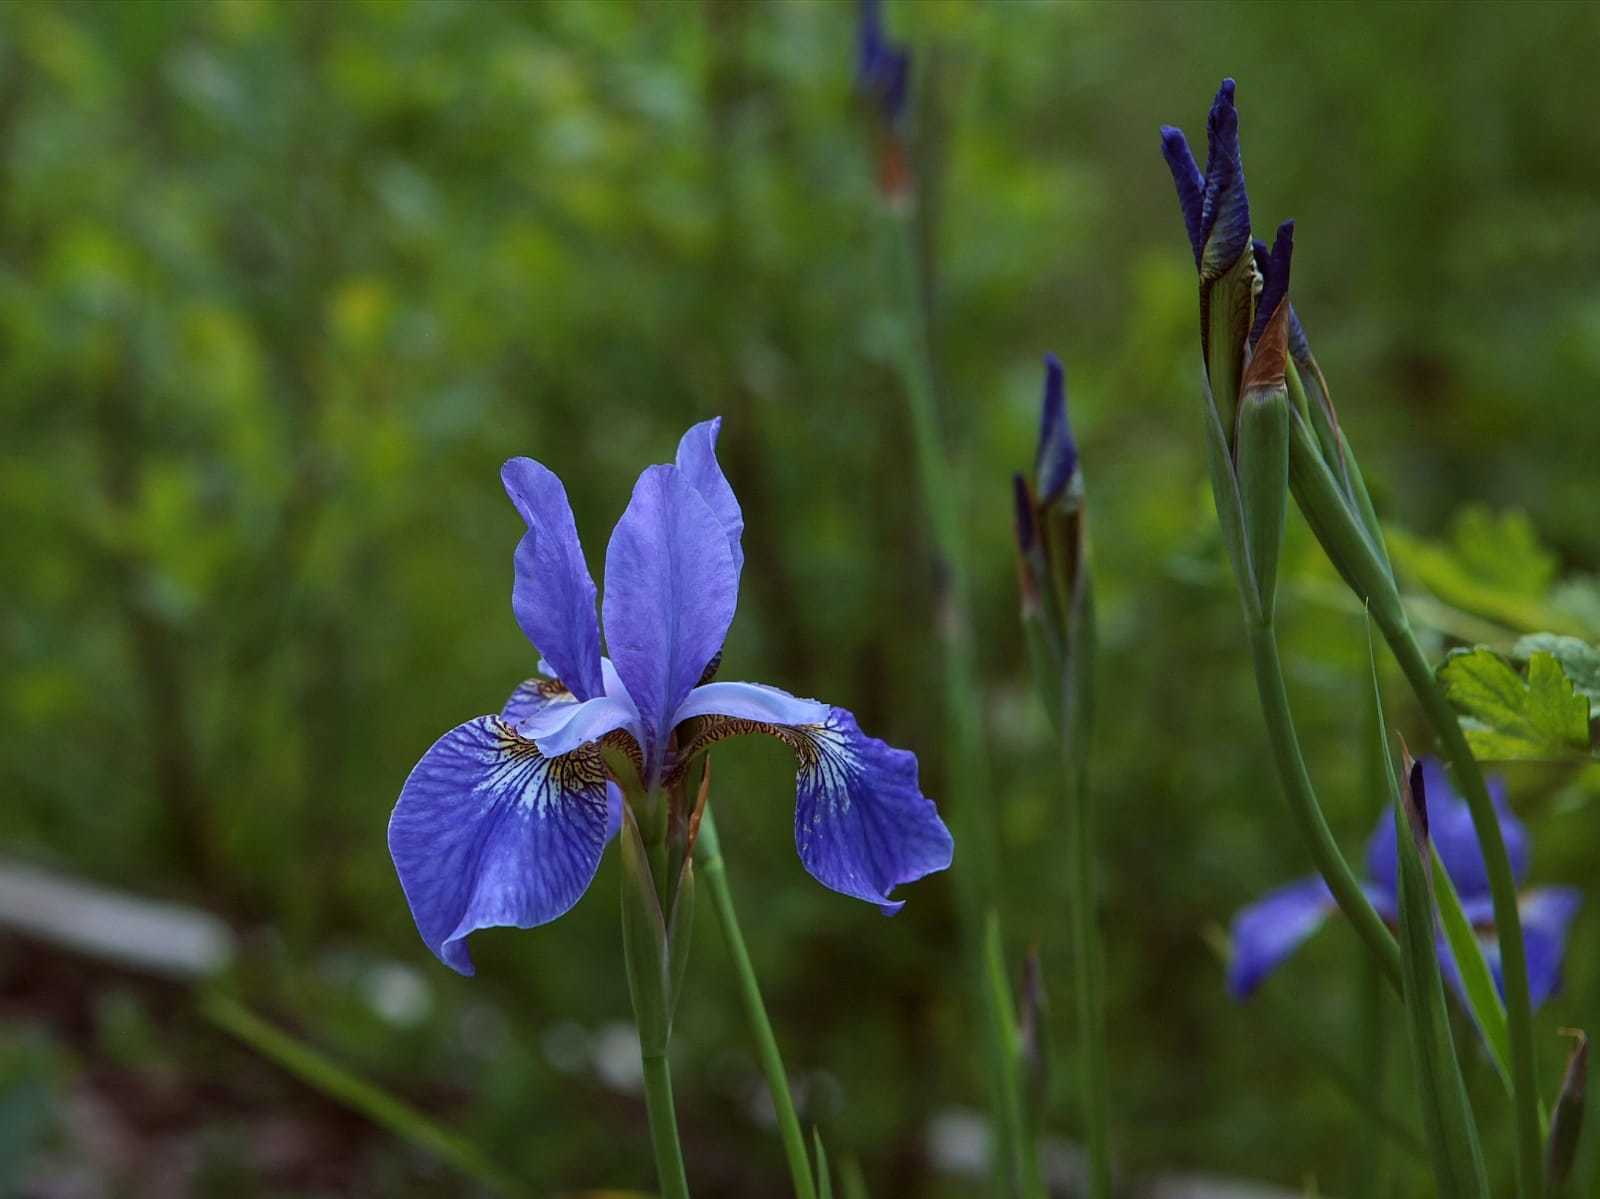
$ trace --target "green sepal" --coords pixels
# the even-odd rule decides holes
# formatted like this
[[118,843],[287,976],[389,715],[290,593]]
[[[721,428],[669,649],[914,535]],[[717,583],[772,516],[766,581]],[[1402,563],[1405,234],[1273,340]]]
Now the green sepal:
[[1237,580],[1249,623],[1253,626],[1262,624],[1262,615],[1246,540],[1240,495],[1229,448],[1210,389],[1207,384],[1203,403],[1208,465],[1215,505],[1226,549]]
[[1281,388],[1250,388],[1242,402],[1236,451],[1236,467],[1244,527],[1262,619],[1272,621],[1277,573],[1286,517],[1288,488],[1288,445],[1290,417],[1285,390]]
[[1058,638],[1053,636],[1041,607],[1036,604],[1023,608],[1022,621],[1026,649],[1035,686],[1052,728],[1059,733],[1062,728],[1064,654]]
[[689,857],[683,861],[666,928],[667,944],[668,1006],[669,1032],[684,986],[692,937],[695,896],[695,875],[693,859]]
[[1570,1030],[1578,1039],[1569,1058],[1551,1121],[1546,1154],[1547,1193],[1552,1196],[1560,1194],[1570,1176],[1580,1137],[1585,1107],[1588,1065],[1588,1038],[1582,1031]]
[[830,1169],[820,1130],[814,1127],[813,1132],[818,1199],[833,1199],[833,1193]]
[[1398,589],[1385,557],[1377,552],[1363,522],[1342,492],[1304,421],[1295,419],[1290,436],[1290,488],[1301,511],[1333,566],[1361,600],[1366,603],[1382,628],[1393,629],[1404,627],[1406,620]]
[[647,1056],[665,1054],[670,1039],[672,1015],[668,935],[646,849],[630,806],[624,805],[620,840],[622,872],[622,908],[623,944],[628,983],[637,1022],[642,1052]]
[[1244,351],[1252,320],[1258,282],[1252,249],[1248,245],[1234,265],[1212,282],[1201,284],[1200,300],[1207,376],[1223,429],[1229,434],[1229,446],[1236,416],[1244,367]]

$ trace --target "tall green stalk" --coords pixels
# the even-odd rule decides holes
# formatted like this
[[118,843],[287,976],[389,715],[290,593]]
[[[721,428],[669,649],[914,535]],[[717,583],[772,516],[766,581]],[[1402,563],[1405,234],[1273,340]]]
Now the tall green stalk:
[[[981,694],[971,633],[967,565],[961,526],[961,494],[941,439],[913,222],[906,211],[889,211],[895,306],[901,321],[897,363],[908,402],[919,477],[942,589],[938,626],[943,643],[943,686],[949,787],[962,851],[955,873],[971,979],[983,980],[986,969],[983,941],[984,921],[996,908],[996,853],[991,811],[985,803],[988,771],[981,730]],[[1005,1031],[1015,1020],[1008,997],[979,981],[990,1104],[1011,1191],[1028,1196],[1034,1149],[1017,1114],[1022,1110],[1020,1094],[1007,1094],[1008,1086],[1017,1086],[1009,1059],[1016,1047]]]
[[1093,674],[1096,644],[1091,583],[1086,576],[1081,583],[1082,602],[1067,633],[1072,646],[1066,665],[1070,673],[1064,707],[1065,719],[1060,743],[1064,771],[1071,793],[1067,804],[1070,842],[1069,903],[1073,931],[1074,979],[1078,1032],[1079,1095],[1089,1159],[1089,1196],[1093,1199],[1109,1199],[1112,1186],[1108,1126],[1108,1070],[1103,993],[1103,955],[1097,915],[1096,845],[1093,800],[1089,779],[1090,743],[1093,721]]
[[643,1053],[644,1083],[650,1131],[656,1159],[658,1179],[663,1199],[688,1199],[689,1192],[677,1128],[669,1064],[665,1051]]
[[773,1103],[796,1199],[816,1199],[816,1190],[804,1138],[789,1087],[787,1075],[736,913],[710,805],[704,808],[695,845],[695,859],[701,877],[710,892],[713,906],[739,982],[741,1000]]

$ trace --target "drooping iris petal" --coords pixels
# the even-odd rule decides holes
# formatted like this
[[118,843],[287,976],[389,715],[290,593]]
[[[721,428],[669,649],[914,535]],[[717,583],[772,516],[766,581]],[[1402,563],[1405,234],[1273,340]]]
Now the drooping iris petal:
[[514,727],[554,705],[569,706],[576,704],[578,700],[560,680],[547,677],[534,677],[523,681],[512,693],[501,710],[500,716],[501,720]]
[[741,544],[744,525],[741,507],[716,458],[715,449],[722,418],[716,417],[693,426],[681,437],[676,454],[676,465],[684,477],[706,502],[726,532],[736,575],[741,571],[744,558]]
[[896,913],[904,902],[889,899],[894,887],[950,866],[954,844],[933,803],[920,792],[916,756],[862,733],[852,713],[835,706],[822,724],[794,726],[786,738],[796,751],[798,763],[795,826],[796,846],[804,866],[817,880],[833,890],[877,904],[886,915]]
[[703,498],[676,466],[654,466],[641,473],[628,506],[613,533],[606,556],[604,618],[609,654],[639,713],[648,785],[659,775],[672,716],[721,647],[737,603],[737,575],[724,528]]
[[1078,452],[1067,417],[1064,372],[1060,362],[1053,353],[1045,356],[1046,380],[1041,410],[1041,422],[1035,467],[1035,480],[1040,508],[1045,507],[1057,500],[1066,489],[1077,466]]
[[1162,126],[1162,151],[1172,176],[1197,267],[1201,264],[1204,247],[1203,212],[1204,206],[1205,178],[1194,158],[1183,131],[1171,126]]
[[1228,271],[1248,246],[1250,239],[1250,216],[1240,153],[1237,110],[1234,105],[1235,82],[1230,78],[1223,80],[1208,116],[1208,148],[1201,222],[1202,237],[1201,274],[1204,279],[1216,279]]
[[1334,907],[1334,901],[1325,883],[1317,876],[1283,886],[1237,913],[1231,931],[1233,955],[1228,967],[1228,988],[1236,1000],[1248,997],[1272,971],[1321,926]]
[[402,887],[423,941],[445,964],[465,975],[474,973],[465,940],[475,930],[497,926],[526,928],[545,923],[565,913],[586,890],[598,867],[608,828],[607,779],[597,754],[587,752],[551,760],[497,717],[484,716],[454,728],[428,750],[406,781],[389,823],[388,843]]
[[521,629],[577,698],[583,700],[602,693],[599,633],[596,611],[596,588],[585,563],[568,498],[559,479],[545,467],[529,458],[513,458],[501,470],[502,484],[528,527],[515,552],[514,614]]
[[[1581,893],[1575,888],[1557,886],[1532,889],[1521,896],[1518,906],[1523,925],[1531,1001],[1537,1007],[1560,988],[1561,966],[1568,926],[1582,903]],[[1493,964],[1497,983],[1501,986],[1499,964],[1497,960]]]
[[773,725],[804,725],[825,723],[831,709],[820,701],[799,698],[778,688],[761,684],[738,682],[714,682],[696,687],[674,714],[673,725],[691,718],[715,715]]

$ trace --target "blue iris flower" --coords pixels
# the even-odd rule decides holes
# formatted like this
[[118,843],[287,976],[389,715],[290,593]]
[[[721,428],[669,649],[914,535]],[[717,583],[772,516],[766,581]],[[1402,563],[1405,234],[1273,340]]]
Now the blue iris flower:
[[[1279,888],[1236,914],[1232,928],[1233,953],[1227,985],[1235,998],[1247,998],[1271,972],[1321,926],[1336,906],[1322,878],[1312,877]],[[1464,914],[1474,926],[1497,986],[1503,991],[1498,943],[1494,936],[1493,907],[1484,860],[1467,804],[1454,793],[1438,761],[1423,759],[1430,835],[1460,898]],[[1560,986],[1560,968],[1568,925],[1582,902],[1576,888],[1555,886],[1527,889],[1518,904],[1524,931],[1532,1003],[1539,1005]],[[1396,824],[1386,812],[1368,844],[1366,893],[1379,914],[1392,924],[1398,921]],[[1507,805],[1503,780],[1491,779],[1489,785],[1515,879],[1520,886],[1529,869],[1530,847],[1526,830]],[[1443,975],[1459,993],[1462,983],[1452,955],[1441,935],[1438,950]]]
[[512,607],[519,625],[542,655],[541,676],[519,685],[500,713],[470,720],[441,737],[410,773],[391,817],[387,841],[421,938],[443,962],[464,975],[473,972],[465,941],[471,932],[493,926],[532,927],[562,916],[585,892],[620,821],[622,796],[613,771],[645,790],[674,786],[693,759],[719,740],[745,733],[770,734],[789,745],[798,758],[795,839],[804,867],[825,886],[897,912],[893,888],[949,866],[953,839],[920,787],[916,757],[863,733],[851,712],[761,684],[711,681],[733,616],[743,560],[741,508],[714,455],[720,418],[692,426],[679,443],[675,464],[651,466],[642,473],[607,546],[603,614],[609,656],[602,656],[594,583],[587,569],[564,487],[552,471],[525,457],[503,466],[502,483],[528,528],[516,550]]

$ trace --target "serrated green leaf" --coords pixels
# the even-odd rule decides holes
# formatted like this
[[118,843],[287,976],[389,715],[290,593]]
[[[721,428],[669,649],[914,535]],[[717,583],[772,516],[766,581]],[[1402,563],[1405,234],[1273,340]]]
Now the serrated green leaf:
[[1388,545],[1402,573],[1418,581],[1442,601],[1457,608],[1493,619],[1520,632],[1552,627],[1562,632],[1582,633],[1587,626],[1551,600],[1557,560],[1539,541],[1528,517],[1517,510],[1496,514],[1481,506],[1464,510],[1456,519],[1449,541],[1431,541],[1394,528],[1388,531]]
[[1513,648],[1512,655],[1518,661],[1528,661],[1535,653],[1547,653],[1557,661],[1576,690],[1590,701],[1591,716],[1600,716],[1600,648],[1578,638],[1549,633],[1538,633],[1522,637]]
[[1568,759],[1589,752],[1589,701],[1575,691],[1557,659],[1545,651],[1529,656],[1526,680],[1505,660],[1485,647],[1452,653],[1440,668],[1439,675],[1449,700],[1467,717],[1462,725],[1475,756],[1491,761]]

